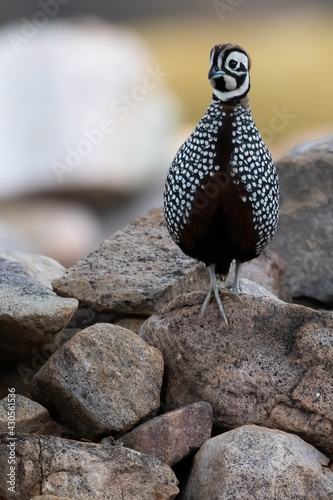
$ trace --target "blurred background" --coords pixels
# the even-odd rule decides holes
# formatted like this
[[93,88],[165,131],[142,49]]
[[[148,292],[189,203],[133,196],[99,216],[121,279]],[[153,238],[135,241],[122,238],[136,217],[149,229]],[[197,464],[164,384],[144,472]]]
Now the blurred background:
[[255,121],[275,159],[300,142],[321,137],[333,133],[332,64],[333,38],[333,8],[331,0],[219,0],[207,1],[191,0],[160,2],[149,0],[126,0],[115,2],[104,0],[0,0],[0,249],[42,254],[52,257],[68,267],[97,247],[102,240],[154,206],[161,206],[164,181],[168,167],[177,149],[203,115],[212,97],[207,77],[210,48],[216,43],[231,42],[243,45],[252,58],[250,104]]

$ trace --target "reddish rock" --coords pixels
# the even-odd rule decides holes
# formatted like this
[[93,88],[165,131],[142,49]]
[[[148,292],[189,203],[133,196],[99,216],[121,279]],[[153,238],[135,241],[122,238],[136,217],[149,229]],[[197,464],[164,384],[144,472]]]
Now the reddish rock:
[[139,426],[132,431],[121,438],[122,441],[126,447],[151,455],[171,466],[178,462],[190,454],[198,450],[205,441],[211,437],[212,423],[212,408],[210,404],[205,402],[198,402],[158,416]]
[[332,381],[333,363],[333,319],[330,313],[318,312],[302,306],[288,304],[270,297],[241,295],[241,301],[231,297],[222,299],[229,322],[228,328],[222,320],[215,301],[211,301],[203,317],[199,313],[205,294],[193,293],[172,301],[161,313],[148,319],[141,328],[140,335],[145,341],[161,351],[165,362],[165,374],[164,393],[166,404],[170,409],[202,400],[209,402],[213,408],[215,426],[232,429],[245,424],[253,423],[269,427],[279,427],[287,431],[296,431],[305,439],[320,447],[328,453],[333,453],[333,385]]

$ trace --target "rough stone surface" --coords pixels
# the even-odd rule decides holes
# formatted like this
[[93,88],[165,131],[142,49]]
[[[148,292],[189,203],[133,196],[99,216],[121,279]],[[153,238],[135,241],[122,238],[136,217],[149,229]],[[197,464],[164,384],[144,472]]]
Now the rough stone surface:
[[333,319],[331,314],[318,312],[302,306],[288,304],[266,297],[241,295],[242,302],[230,297],[223,300],[224,306],[229,322],[229,329],[221,318],[215,300],[209,304],[204,316],[200,317],[200,310],[204,297],[203,293],[193,293],[175,300],[158,315],[150,317],[141,328],[140,335],[145,341],[161,351],[165,362],[165,377],[163,398],[169,410],[204,399],[213,406],[215,425],[230,429],[244,424],[253,423],[296,432],[306,439],[329,453],[333,453]]
[[282,256],[286,263],[286,282],[289,293],[294,297],[304,297],[313,298],[329,304],[333,304],[333,255],[332,251],[333,231],[333,135],[325,138],[300,145],[289,152],[277,162],[281,192],[281,198],[280,219],[276,235],[270,247],[275,250]]
[[[125,448],[105,446],[98,444],[78,442],[55,437],[18,435],[16,443],[17,488],[20,500],[27,500],[34,496],[47,494],[72,498],[76,500],[173,500],[178,493],[177,480],[171,469],[166,465],[156,459]],[[7,475],[8,467],[7,435],[2,435],[0,439],[0,470]],[[15,497],[7,491],[5,481],[0,481],[0,496],[6,500],[11,500]]]
[[55,334],[64,328],[77,308],[79,302],[75,299],[66,299],[59,297],[52,291],[26,275],[21,263],[0,259],[0,324],[2,344],[0,354],[0,360],[25,360],[31,358],[34,350],[42,350],[47,343],[51,342]]
[[[62,278],[53,281],[54,290],[61,296],[74,297],[96,311],[111,311],[116,313],[148,316],[156,312],[177,296],[190,291],[206,290],[209,282],[208,273],[204,266],[196,263],[193,259],[186,257],[168,235],[161,208],[150,211],[147,217],[135,220],[123,230],[118,232],[103,242],[97,250],[68,270]],[[261,264],[255,263],[251,271],[248,264],[241,276],[246,276],[246,269],[251,276],[256,275],[275,293],[283,293],[283,262],[273,252],[260,258]]]
[[171,466],[178,462],[190,454],[198,450],[204,442],[211,437],[212,423],[212,408],[210,404],[205,402],[198,402],[159,416],[139,426],[132,431],[121,438],[122,441],[126,447],[154,456],[165,463]]
[[65,497],[61,496],[61,497],[53,495],[37,495],[39,496],[35,496],[29,500],[76,500],[73,498]]
[[9,250],[0,249],[0,257],[10,261],[20,262],[22,265],[26,274],[48,288],[52,289],[51,283],[54,279],[62,277],[66,270],[66,268],[52,258],[42,255],[30,254]]
[[183,500],[205,500],[210,499],[229,500],[233,499],[244,500],[290,499],[295,500],[327,500],[333,498],[333,473],[328,467],[329,459],[313,447],[296,436],[275,430],[249,425],[228,432],[210,439],[204,444],[196,455]]
[[76,500],[73,498],[65,497],[61,496],[61,497],[53,495],[37,495],[39,496],[35,496],[29,500]]
[[268,291],[284,301],[290,301],[291,298],[285,287],[285,263],[281,257],[275,252],[267,248],[257,259],[242,264],[241,269],[241,277],[243,278],[257,283]]
[[163,360],[160,352],[148,345],[134,333],[117,326],[108,324],[97,324],[77,334],[54,353],[33,379],[31,386],[32,397],[42,404],[64,424],[83,437],[95,440],[106,434],[116,434],[129,428],[158,409],[160,404],[160,392],[163,374]]
[[8,432],[8,412],[15,411],[15,433],[20,433],[44,435],[53,435],[61,437],[74,437],[74,433],[65,428],[56,422],[52,420],[47,409],[38,403],[16,393],[14,402],[8,403],[7,397],[0,401],[0,433]]

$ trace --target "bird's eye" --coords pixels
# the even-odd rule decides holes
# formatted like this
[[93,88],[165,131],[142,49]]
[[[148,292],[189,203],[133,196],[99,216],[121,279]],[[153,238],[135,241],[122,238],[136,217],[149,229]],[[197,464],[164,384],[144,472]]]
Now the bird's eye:
[[236,60],[232,59],[229,62],[229,68],[232,69],[236,69],[238,65],[238,62]]

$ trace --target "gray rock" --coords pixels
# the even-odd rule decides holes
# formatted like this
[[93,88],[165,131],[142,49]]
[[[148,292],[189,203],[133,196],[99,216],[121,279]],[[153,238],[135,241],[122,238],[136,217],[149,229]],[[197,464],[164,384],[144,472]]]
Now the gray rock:
[[[257,283],[270,293],[287,302],[291,301],[290,295],[287,291],[285,285],[285,263],[278,253],[273,251],[269,247],[256,259],[242,264],[241,269],[241,278]],[[251,294],[250,290],[245,291],[244,286],[241,292]],[[230,284],[233,283],[229,280]]]
[[[108,446],[98,444],[78,442],[55,437],[18,435],[15,444],[15,449],[19,451],[16,455],[16,489],[21,500],[25,500],[35,496],[46,494],[79,500],[149,500],[153,499],[166,500],[173,500],[179,492],[175,475],[169,467],[156,459],[125,448]],[[5,476],[9,473],[7,435],[0,435],[0,469]],[[6,483],[3,479],[0,483],[0,496],[5,500],[10,500],[15,496],[7,488]]]
[[296,436],[275,430],[249,425],[225,433],[207,441],[196,455],[184,496],[184,500],[205,500],[210,499],[229,500],[233,499],[244,500],[290,499],[295,500],[325,500],[333,498],[333,473],[328,467],[329,459],[313,447]]
[[60,298],[52,291],[26,275],[21,263],[0,259],[0,325],[2,341],[2,348],[0,354],[0,360],[14,360],[19,361],[31,359],[34,350],[42,350],[46,344],[50,343],[56,334],[66,326],[78,306],[78,300],[71,298]]
[[61,496],[61,497],[53,495],[37,495],[39,496],[35,496],[29,500],[76,500],[73,498],[65,497]]
[[[53,281],[54,290],[61,296],[75,297],[95,311],[111,311],[122,314],[148,316],[156,312],[178,295],[191,291],[206,290],[209,282],[208,273],[204,266],[185,256],[168,235],[161,209],[154,209],[149,212],[147,217],[135,220],[123,230],[118,232],[103,242],[97,250],[68,270],[62,278]],[[283,282],[284,264],[274,253],[261,256],[261,263],[254,263],[255,271],[246,264],[243,276],[248,272],[250,276],[256,275],[271,287],[271,291],[283,294]]]
[[51,283],[54,279],[62,277],[66,270],[62,265],[53,259],[50,258],[43,255],[30,254],[9,250],[0,249],[0,257],[10,261],[20,262],[22,265],[26,274],[48,288],[52,289]]
[[50,410],[51,414],[56,414],[61,422],[83,437],[95,440],[106,434],[117,434],[131,427],[142,419],[158,410],[160,403],[160,395],[163,373],[163,360],[160,352],[148,345],[134,333],[117,326],[109,324],[97,324],[78,333],[55,352],[35,376],[31,384],[32,397]]
[[333,304],[333,255],[332,251],[333,231],[333,135],[304,144],[293,149],[277,162],[281,191],[281,202],[280,219],[276,235],[270,247],[277,251],[286,262],[286,283],[288,291],[293,297],[304,297],[316,299],[329,304]]
[[39,496],[35,496],[29,500],[76,500],[73,498],[65,497],[61,496],[61,497],[53,495],[37,495]]
[[167,408],[172,409],[201,400],[209,402],[213,408],[215,425],[222,428],[232,428],[251,423],[297,432],[305,439],[320,447],[328,453],[333,453],[333,319],[331,313],[321,313],[305,307],[285,303],[267,296],[241,295],[241,302],[235,298],[228,297],[223,299],[224,308],[229,322],[229,329],[221,318],[215,301],[211,301],[203,317],[200,316],[200,310],[205,294],[193,293],[174,300],[158,315],[150,317],[142,326],[139,334],[147,343],[162,351],[165,367],[164,397]]
[[212,423],[212,408],[210,404],[205,402],[198,402],[158,416],[139,426],[121,438],[121,440],[126,447],[154,456],[163,462],[171,466],[198,450],[204,442],[211,437]]
[[15,433],[21,433],[43,435],[52,435],[62,437],[74,437],[74,433],[65,428],[50,418],[48,410],[38,403],[29,399],[19,394],[15,394],[14,404],[11,399],[9,404],[7,397],[0,401],[0,433],[4,433],[8,432],[8,412],[14,412],[15,416],[15,420],[11,420],[15,422]]

